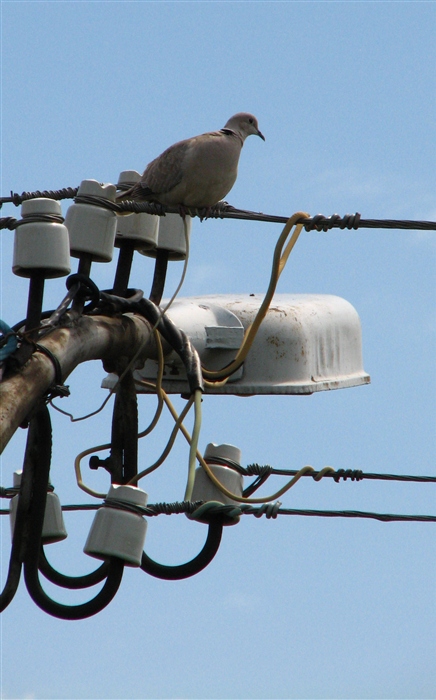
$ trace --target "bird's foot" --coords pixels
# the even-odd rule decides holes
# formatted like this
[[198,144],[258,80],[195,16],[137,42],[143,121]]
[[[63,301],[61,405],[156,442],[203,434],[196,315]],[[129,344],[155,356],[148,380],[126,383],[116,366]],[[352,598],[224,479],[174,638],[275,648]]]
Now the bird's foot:
[[229,205],[224,201],[220,201],[214,205],[197,210],[198,215],[201,221],[207,218],[223,218],[223,214],[227,209]]
[[183,205],[178,205],[178,211],[183,220],[185,220],[186,216],[192,216],[191,210],[187,207]]
[[188,215],[192,217],[197,215],[201,221],[208,218],[222,218],[223,213],[227,210],[229,206],[227,202],[221,201],[216,204],[212,206],[204,207],[200,208],[188,207],[184,205],[178,205],[178,211],[181,217],[185,219]]

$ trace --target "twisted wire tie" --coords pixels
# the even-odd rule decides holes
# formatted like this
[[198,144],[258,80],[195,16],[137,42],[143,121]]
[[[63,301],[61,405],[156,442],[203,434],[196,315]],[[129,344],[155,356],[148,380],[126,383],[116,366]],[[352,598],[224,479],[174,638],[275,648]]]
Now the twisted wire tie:
[[66,187],[59,190],[49,190],[29,192],[22,192],[21,194],[10,191],[10,197],[0,198],[0,209],[2,204],[7,202],[12,203],[16,206],[19,206],[24,201],[36,198],[48,198],[56,200],[67,199],[71,199],[76,196],[79,188]]

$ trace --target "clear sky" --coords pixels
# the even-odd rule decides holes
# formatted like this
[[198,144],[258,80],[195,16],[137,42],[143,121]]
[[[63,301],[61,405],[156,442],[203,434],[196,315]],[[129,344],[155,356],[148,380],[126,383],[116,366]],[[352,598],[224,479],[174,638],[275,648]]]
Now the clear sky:
[[[99,2],[1,2],[2,64],[2,192],[77,186],[83,178],[115,183],[121,169],[139,170],[174,141],[221,127],[235,111],[253,111],[267,140],[250,138],[243,148],[238,179],[227,200],[236,207],[287,216],[298,210],[328,214],[360,211],[363,217],[435,220],[436,2]],[[23,583],[1,621],[1,697],[50,699],[259,698],[435,699],[436,583],[434,524],[289,517],[267,520],[245,516],[237,527],[226,528],[220,550],[208,568],[194,578],[179,582],[162,582],[129,568],[114,601],[98,616],[79,622],[63,622],[47,615],[33,604]],[[435,474],[435,232],[364,230],[302,234],[280,281],[278,292],[336,294],[355,305],[362,322],[364,365],[373,382],[367,386],[303,397],[205,397],[200,444],[227,442],[240,446],[243,461],[297,469],[306,464],[392,473]],[[274,224],[196,220],[193,225],[191,259],[182,295],[265,292],[273,247],[282,227]],[[290,508],[356,509],[400,513],[435,513],[434,486],[380,482],[342,483],[305,479],[281,499]],[[79,450],[109,440],[111,407],[91,420],[73,424],[58,414],[53,415],[54,437],[52,480],[63,504],[91,501],[75,486],[73,460]],[[164,563],[179,563],[193,557],[203,544],[205,528],[178,515],[149,522],[146,551]],[[66,517],[69,539],[48,548],[49,559],[64,573],[83,574],[96,566],[82,551],[93,515],[70,512]],[[180,437],[169,459],[156,474],[141,482],[152,502],[182,500],[187,470],[187,445]],[[2,232],[2,318],[11,325],[25,316],[28,282],[11,274],[13,233]],[[79,416],[96,408],[107,393],[99,387],[105,371],[93,362],[68,378],[72,394],[61,406]],[[20,469],[26,434],[20,429],[3,454],[1,485],[11,486],[13,470]],[[166,417],[140,447],[140,468],[155,461],[167,439],[172,424]],[[150,291],[153,261],[136,256],[130,285]],[[116,261],[93,267],[93,277],[100,288],[111,288]],[[64,279],[46,282],[45,308],[53,308],[64,295]],[[2,517],[1,541],[4,582],[10,547],[9,521]],[[140,425],[145,426],[154,412],[154,398],[140,397]],[[91,596],[58,591],[46,586],[59,601],[79,602]],[[167,293],[172,293],[180,277],[181,263],[170,265]],[[105,487],[105,476],[86,470],[85,477],[95,488]],[[1,216],[19,216],[19,210],[7,204]]]

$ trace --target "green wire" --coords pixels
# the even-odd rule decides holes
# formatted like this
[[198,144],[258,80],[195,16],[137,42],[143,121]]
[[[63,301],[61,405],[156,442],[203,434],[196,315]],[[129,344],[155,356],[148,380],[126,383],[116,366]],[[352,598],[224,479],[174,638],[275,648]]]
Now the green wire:
[[185,492],[184,501],[191,501],[195,478],[196,459],[202,416],[201,406],[202,400],[202,393],[200,389],[197,389],[194,397],[194,408],[195,412],[194,425],[189,454],[189,459],[188,478]]

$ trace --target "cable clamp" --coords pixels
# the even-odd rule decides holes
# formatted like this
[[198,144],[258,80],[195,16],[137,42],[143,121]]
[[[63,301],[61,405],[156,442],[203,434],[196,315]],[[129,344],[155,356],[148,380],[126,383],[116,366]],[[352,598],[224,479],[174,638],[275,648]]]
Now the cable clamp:
[[[310,231],[314,230],[326,232],[334,227],[338,227],[341,229],[358,229],[361,216],[357,211],[355,215],[347,214],[342,217],[338,214],[335,214],[329,217],[326,217],[322,214],[315,215],[310,222],[306,223],[304,227],[306,231]],[[303,218],[300,223],[304,222]]]
[[63,384],[62,371],[60,363],[57,357],[46,347],[37,343],[33,343],[35,350],[47,356],[52,362],[55,372],[55,377],[53,385],[49,389],[46,395],[47,400],[49,401],[56,397],[64,398],[70,395],[69,387]]
[[[0,230],[5,229],[14,230],[16,227],[16,225],[19,220],[14,217],[2,217],[0,220]],[[0,208],[2,205],[2,203],[0,203]]]
[[276,519],[278,515],[279,509],[283,503],[279,501],[274,502],[276,503],[265,503],[260,506],[261,507],[254,510],[257,511],[253,513],[256,518],[261,518],[264,514],[267,519]]
[[142,506],[129,502],[119,499],[108,497],[103,501],[103,507],[107,507],[119,510],[130,512],[140,516],[148,515],[147,507]]
[[359,481],[363,479],[363,470],[353,470],[349,469],[345,470],[343,469],[339,469],[333,475],[333,479],[337,484],[341,478],[346,481],[348,477],[351,481]]
[[221,520],[224,526],[230,526],[239,523],[240,517],[242,513],[242,508],[238,505],[226,504],[216,501],[208,501],[196,509],[193,513],[187,514],[189,519],[208,524],[212,521],[217,519]]
[[65,218],[60,215],[54,214],[33,214],[26,215],[24,214],[20,220],[17,220],[14,226],[15,229],[23,225],[31,223],[38,223],[42,222],[51,223],[63,223]]

